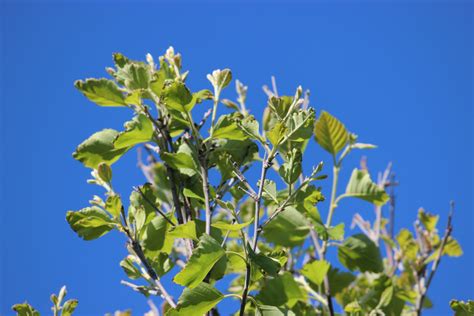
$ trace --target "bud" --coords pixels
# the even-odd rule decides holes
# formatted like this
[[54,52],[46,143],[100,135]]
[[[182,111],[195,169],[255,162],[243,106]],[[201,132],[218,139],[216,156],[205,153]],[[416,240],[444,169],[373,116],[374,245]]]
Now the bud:
[[112,179],[112,171],[110,167],[110,166],[105,163],[100,163],[97,170],[100,178],[101,179],[105,182],[108,183],[110,183]]

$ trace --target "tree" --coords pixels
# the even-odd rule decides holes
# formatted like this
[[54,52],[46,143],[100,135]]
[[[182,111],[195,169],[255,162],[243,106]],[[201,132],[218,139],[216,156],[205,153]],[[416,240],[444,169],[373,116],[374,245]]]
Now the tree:
[[[191,91],[186,84],[187,72],[183,72],[181,56],[170,47],[157,63],[147,54],[146,62],[134,61],[118,53],[112,55],[116,67],[106,69],[112,79],[89,79],[74,84],[89,100],[101,106],[130,108],[133,117],[124,126],[124,130],[104,129],[94,134],[78,146],[73,157],[92,170],[89,182],[105,189],[105,197],[94,196],[89,206],[80,210],[67,212],[66,219],[77,235],[85,240],[97,239],[114,229],[120,231],[127,240],[128,256],[119,263],[130,280],[121,282],[143,295],[162,297],[161,313],[165,315],[218,315],[217,304],[223,300],[234,299],[241,301],[238,315],[334,315],[339,309],[349,315],[420,315],[423,309],[431,307],[427,292],[443,256],[461,256],[461,247],[452,236],[452,205],[445,231],[440,235],[436,225],[440,217],[419,209],[414,234],[405,228],[395,235],[393,229],[395,179],[390,164],[376,183],[372,180],[365,160],[353,171],[343,193],[338,182],[342,165],[353,150],[369,150],[377,146],[361,142],[335,117],[324,111],[318,113],[309,106],[309,92],[298,87],[293,96],[279,96],[274,80],[272,89],[264,87],[268,100],[261,123],[246,108],[247,87],[236,79],[237,101],[221,99],[221,92],[233,81],[230,69],[216,70],[208,75],[212,90]],[[147,162],[138,162],[148,182],[132,189],[128,202],[113,190],[112,165],[135,146],[147,152]],[[334,223],[333,216],[342,200],[361,199],[374,206],[375,219],[372,223],[356,213],[352,220],[361,232],[347,237],[345,223]],[[327,168],[321,161],[310,170],[303,170],[303,159],[308,143],[314,140],[329,154],[331,167]],[[180,268],[173,281],[184,288],[178,300],[170,295],[160,279],[175,266]],[[202,107],[213,104],[199,122],[191,114],[196,106]],[[326,169],[332,170],[332,185],[328,196],[321,186],[326,185]],[[338,262],[329,262],[326,257],[329,247],[337,247]],[[328,211],[319,213],[318,203],[329,198]],[[229,114],[217,115],[221,103],[230,109]],[[256,183],[248,176],[249,170],[260,174]],[[220,280],[226,275],[235,276],[230,285]],[[390,215],[385,217],[381,209],[388,203]],[[451,304],[465,311],[464,302],[456,302]],[[15,305],[14,309],[21,315],[36,315],[25,313]],[[161,314],[154,306],[150,315]]]

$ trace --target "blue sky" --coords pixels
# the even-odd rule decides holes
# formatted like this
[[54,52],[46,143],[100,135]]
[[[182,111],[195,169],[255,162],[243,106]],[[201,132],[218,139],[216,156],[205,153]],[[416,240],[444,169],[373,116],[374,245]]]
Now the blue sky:
[[[80,78],[105,76],[104,68],[112,64],[111,53],[118,51],[132,58],[143,59],[148,51],[158,57],[172,44],[183,56],[184,68],[191,70],[189,83],[194,90],[210,87],[205,76],[214,69],[230,67],[236,77],[249,86],[249,106],[258,117],[266,101],[260,86],[269,83],[271,75],[276,75],[280,92],[292,94],[298,84],[312,91],[312,105],[318,110],[325,109],[339,118],[364,141],[377,144],[379,148],[368,153],[370,170],[381,171],[392,160],[400,183],[397,189],[397,228],[410,225],[419,207],[441,214],[441,225],[445,224],[450,199],[456,200],[454,235],[463,246],[465,254],[462,258],[444,260],[428,294],[436,306],[425,315],[449,315],[448,301],[452,298],[474,298],[473,192],[473,2],[390,1],[350,2],[234,2],[223,4],[216,2],[135,3],[127,2],[74,2],[67,5],[57,1],[47,3],[3,1],[0,8],[1,37],[0,120],[0,203],[0,314],[10,315],[10,305],[27,299],[45,314],[49,313],[49,295],[66,283],[71,296],[80,299],[77,315],[98,315],[129,307],[139,314],[146,310],[146,300],[118,283],[124,276],[118,264],[125,254],[123,237],[115,232],[95,242],[83,242],[70,229],[65,220],[65,211],[82,208],[99,189],[85,183],[89,171],[72,159],[71,154],[77,144],[94,132],[105,127],[120,129],[131,114],[126,110],[101,108],[93,105],[74,89],[73,81]],[[136,151],[131,151],[113,169],[118,189],[126,196],[132,186],[145,182],[136,166]],[[354,211],[370,217],[373,210],[366,204],[342,203],[335,216],[336,221],[349,221]],[[314,144],[309,149],[305,168],[329,157]],[[362,155],[356,152],[342,171],[342,187]],[[171,292],[178,297],[180,289],[171,287]],[[234,92],[228,91],[226,97],[235,97]]]

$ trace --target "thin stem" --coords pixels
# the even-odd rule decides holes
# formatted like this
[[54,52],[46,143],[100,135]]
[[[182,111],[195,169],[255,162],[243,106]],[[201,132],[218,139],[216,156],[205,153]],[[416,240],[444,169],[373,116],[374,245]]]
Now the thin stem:
[[334,166],[333,169],[333,178],[331,195],[329,209],[328,216],[326,221],[326,225],[328,228],[331,224],[335,208],[336,208],[336,198],[338,179],[340,167],[338,166]]
[[173,226],[177,226],[166,216],[155,204],[150,201],[139,187],[135,187],[137,188],[134,188],[136,192],[138,192],[142,197],[155,211],[156,212],[164,218],[167,222]]
[[158,289],[162,298],[166,300],[171,307],[175,308],[176,304],[173,299],[163,286],[157,274],[153,268],[148,261],[139,243],[133,237],[128,227],[126,220],[125,214],[122,207],[122,214],[125,223],[124,230],[129,240],[130,245],[151,278],[154,284]]
[[211,208],[210,204],[209,187],[209,182],[208,175],[207,164],[205,160],[207,158],[203,158],[200,165],[201,165],[200,168],[203,185],[203,189],[205,201],[205,223],[206,221],[205,230],[206,234],[210,235],[211,229]]
[[421,286],[421,282],[419,282],[419,290],[420,292],[416,304],[416,315],[420,316],[423,308],[423,303],[430,285],[439,266],[444,249],[453,230],[452,224],[452,220],[454,209],[454,202],[451,202],[450,210],[447,221],[447,224],[444,235],[435,260],[431,266],[431,270],[429,274],[426,282],[424,286]]
[[[263,189],[266,176],[268,170],[271,166],[273,160],[276,153],[276,148],[275,146],[268,156],[265,154],[263,163],[261,173],[258,191],[257,196],[255,203],[254,224],[254,232],[252,244],[252,248],[255,252],[257,245],[259,233],[259,215],[261,200],[263,193]],[[244,287],[240,309],[240,316],[244,315],[246,303],[248,295],[248,291],[250,283],[251,267],[249,263],[246,263],[246,269],[245,282]]]

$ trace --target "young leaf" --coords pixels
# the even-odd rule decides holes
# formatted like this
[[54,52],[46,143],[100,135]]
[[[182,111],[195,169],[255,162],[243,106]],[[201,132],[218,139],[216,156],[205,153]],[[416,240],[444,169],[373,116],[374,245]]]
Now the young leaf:
[[284,124],[279,122],[274,125],[274,127],[266,134],[271,143],[275,146],[279,145],[281,141],[282,141],[284,137],[286,132],[286,128]]
[[258,305],[258,306],[256,310],[256,315],[259,316],[296,316],[296,315],[293,311],[289,310],[286,308],[268,305]]
[[125,98],[123,94],[118,87],[113,81],[103,78],[101,79],[88,79],[84,81],[79,80],[75,82],[75,87],[80,91],[90,100],[98,105],[103,106],[126,106]]
[[277,192],[276,186],[275,182],[271,180],[266,179],[264,180],[263,193],[263,197],[268,200],[275,201],[273,202],[278,203]]
[[314,130],[315,138],[319,145],[334,156],[345,147],[348,142],[349,135],[344,125],[337,119],[327,112],[323,111],[317,120],[315,126]]
[[131,121],[126,122],[125,125],[126,130],[119,133],[114,141],[114,146],[116,149],[129,148],[134,146],[140,143],[147,142],[151,140],[153,135],[153,126],[150,120],[143,114],[138,114],[140,115],[134,117]]
[[317,285],[321,285],[330,268],[330,263],[324,260],[315,260],[315,261],[305,264],[301,270],[301,273],[309,280],[313,283]]
[[228,115],[224,115],[219,118],[214,128],[213,132],[212,137],[216,139],[221,139],[242,140],[246,140],[247,136],[238,125],[235,115],[230,114]]
[[469,300],[466,302],[458,300],[452,300],[451,299],[450,304],[451,309],[455,312],[454,316],[470,316],[474,315],[474,302],[473,300]]
[[96,169],[101,162],[111,165],[120,158],[123,154],[129,150],[129,148],[121,148],[119,149],[115,148],[113,143],[118,134],[117,130],[109,129],[105,129],[94,134],[78,146],[76,150],[73,154],[73,157],[77,160],[81,162],[87,167]]
[[350,180],[346,188],[346,192],[342,197],[354,197],[359,198],[374,204],[380,206],[384,205],[389,199],[389,197],[384,190],[380,188],[372,181],[368,172],[363,170],[358,170],[357,168],[353,170]]
[[165,88],[162,95],[163,96],[163,100],[165,104],[168,108],[173,109],[180,112],[188,112],[192,110],[196,103],[197,99],[192,97],[194,96],[192,94],[183,82],[174,82]]
[[25,302],[21,304],[16,304],[12,306],[13,312],[14,310],[17,314],[17,316],[40,316],[40,313],[34,308],[29,304],[26,302]]
[[356,234],[346,239],[342,245],[338,249],[338,258],[342,265],[352,271],[357,270],[364,272],[368,271],[373,272],[379,272],[383,271],[383,264],[379,249],[372,240],[370,240],[365,234]]
[[73,299],[66,301],[63,305],[61,312],[61,316],[71,316],[75,310],[78,304],[78,300],[74,299]]
[[280,166],[279,173],[283,180],[288,184],[293,184],[298,178],[301,173],[302,169],[302,155],[300,150],[295,148],[290,152],[288,153],[287,158],[285,163]]
[[134,262],[131,258],[131,256],[128,256],[120,262],[120,265],[124,271],[130,279],[138,279],[142,277],[142,274],[140,270],[134,263]]
[[209,311],[221,301],[224,297],[222,293],[221,293],[211,285],[207,283],[199,283],[196,287],[192,288],[186,288],[179,299],[178,304],[176,308],[168,310],[165,315],[168,316],[201,316]]
[[424,209],[420,208],[418,212],[418,218],[428,232],[432,232],[435,230],[437,223],[439,219],[439,215],[434,215],[427,212],[426,213]]
[[203,281],[214,265],[221,257],[225,255],[225,251],[216,240],[207,234],[203,234],[199,240],[198,247],[194,249],[193,253],[185,267],[174,278],[174,282],[192,289],[198,286]]
[[121,211],[121,210],[123,206],[120,196],[116,194],[108,196],[108,197],[106,201],[105,209],[116,218],[120,217]]
[[78,211],[71,211],[67,212],[66,218],[70,226],[79,236],[85,240],[92,240],[101,237],[115,227],[115,225],[105,211],[95,206],[82,209]]

